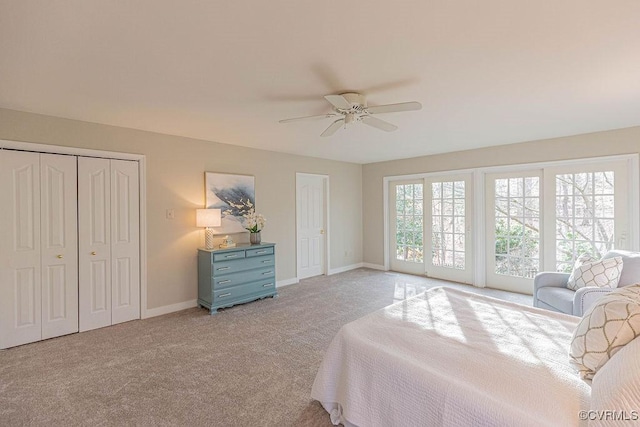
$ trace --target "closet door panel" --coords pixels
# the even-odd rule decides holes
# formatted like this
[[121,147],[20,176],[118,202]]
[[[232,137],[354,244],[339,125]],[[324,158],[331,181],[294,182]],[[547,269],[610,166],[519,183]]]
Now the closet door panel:
[[112,324],[119,323],[140,318],[140,308],[139,231],[140,227],[139,210],[139,175],[137,162],[120,160],[111,160],[111,236],[112,270],[111,274],[112,282]]
[[77,180],[76,157],[51,154],[42,154],[40,160],[41,194],[41,249],[42,283],[42,339],[78,332],[78,257],[77,234]]
[[36,341],[41,339],[41,282],[40,259],[40,179],[39,154],[15,151],[0,150],[0,199],[4,205],[0,211],[0,223],[2,227],[2,238],[0,238],[0,349]]
[[111,246],[110,175],[110,160],[106,159],[78,157],[78,202],[79,286],[79,330],[83,331],[111,325]]

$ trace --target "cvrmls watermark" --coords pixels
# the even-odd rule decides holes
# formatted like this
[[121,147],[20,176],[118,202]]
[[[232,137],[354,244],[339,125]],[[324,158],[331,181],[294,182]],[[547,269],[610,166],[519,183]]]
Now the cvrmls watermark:
[[620,410],[584,410],[579,412],[579,416],[580,420],[601,421],[636,421],[640,419],[640,413],[635,410],[630,411]]

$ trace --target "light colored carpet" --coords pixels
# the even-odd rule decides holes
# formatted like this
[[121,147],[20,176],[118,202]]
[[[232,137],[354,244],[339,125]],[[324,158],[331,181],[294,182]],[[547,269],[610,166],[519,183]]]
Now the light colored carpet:
[[35,343],[0,352],[0,426],[36,425],[86,425],[97,426],[120,425],[154,426],[199,425],[228,426],[330,426],[329,418],[320,405],[309,397],[315,374],[330,341],[341,326],[366,314],[435,286],[448,285],[529,305],[532,297],[488,289],[484,290],[421,277],[366,269],[360,269],[332,276],[313,278],[279,289],[280,296],[226,309],[211,317],[205,309],[191,309],[167,315]]

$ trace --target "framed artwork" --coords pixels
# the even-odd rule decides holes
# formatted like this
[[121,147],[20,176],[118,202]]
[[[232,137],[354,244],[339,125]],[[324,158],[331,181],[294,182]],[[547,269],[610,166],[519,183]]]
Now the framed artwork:
[[255,206],[255,176],[209,172],[205,172],[205,208],[217,208],[221,209],[222,222],[220,227],[216,227],[216,231],[223,234],[246,232],[243,223],[243,215],[247,213],[251,208]]

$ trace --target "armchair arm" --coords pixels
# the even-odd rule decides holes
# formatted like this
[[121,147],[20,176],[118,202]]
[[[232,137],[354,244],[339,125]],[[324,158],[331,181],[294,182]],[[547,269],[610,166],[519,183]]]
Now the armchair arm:
[[538,306],[537,305],[537,292],[539,288],[546,287],[566,287],[567,282],[570,275],[569,273],[553,272],[539,272],[534,278],[533,303],[534,307]]
[[573,306],[573,314],[582,317],[586,311],[598,301],[602,297],[613,291],[613,288],[589,287],[585,287],[577,290],[574,297]]

